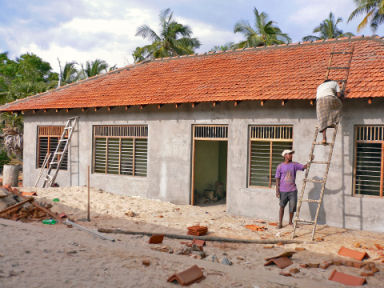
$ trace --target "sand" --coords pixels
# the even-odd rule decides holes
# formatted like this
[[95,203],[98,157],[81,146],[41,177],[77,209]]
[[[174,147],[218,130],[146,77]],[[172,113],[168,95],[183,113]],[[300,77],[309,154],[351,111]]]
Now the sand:
[[[332,266],[325,270],[300,268],[299,264],[320,262],[337,258],[337,250],[342,246],[361,251],[367,251],[371,260],[379,257],[380,252],[374,246],[375,242],[384,246],[384,234],[349,230],[325,226],[320,226],[316,235],[325,241],[311,242],[309,227],[300,227],[298,240],[304,242],[300,244],[276,245],[239,244],[208,242],[204,250],[208,256],[204,259],[195,259],[190,256],[176,254],[184,247],[180,240],[166,238],[162,244],[149,245],[147,236],[138,236],[115,234],[106,235],[115,238],[116,242],[99,239],[88,233],[61,224],[45,225],[38,222],[23,223],[0,219],[0,287],[178,287],[165,281],[175,272],[184,270],[194,264],[204,268],[205,280],[190,286],[193,287],[339,287],[339,284],[326,280],[334,269],[359,277],[360,269],[342,266]],[[84,226],[95,230],[99,227],[124,229],[157,233],[171,233],[186,234],[186,227],[197,224],[209,226],[209,235],[215,236],[248,239],[290,239],[291,226],[287,226],[279,230],[267,223],[261,224],[255,219],[227,215],[224,205],[201,207],[185,205],[176,205],[167,202],[117,195],[91,188],[91,222],[84,221],[87,216],[87,189],[83,187],[37,189],[38,201],[43,201],[53,204],[52,211],[65,212],[71,219]],[[284,269],[299,268],[300,272],[292,277],[279,276],[280,269],[275,266],[264,267],[264,258],[276,255],[282,252],[293,250],[297,247],[303,247],[307,250],[295,254],[292,259],[294,264]],[[368,287],[384,287],[384,273],[380,258],[374,261],[381,271],[368,278]],[[250,224],[264,225],[268,230],[262,232],[253,232],[243,226]],[[225,256],[233,262],[232,266],[211,261],[214,254],[220,262]],[[174,254],[152,250],[153,247],[172,249]],[[142,260],[149,260],[151,264],[147,267],[142,264]],[[22,191],[31,191],[31,188],[23,188]],[[60,202],[53,202],[53,198],[58,198]],[[359,242],[362,248],[354,248]]]

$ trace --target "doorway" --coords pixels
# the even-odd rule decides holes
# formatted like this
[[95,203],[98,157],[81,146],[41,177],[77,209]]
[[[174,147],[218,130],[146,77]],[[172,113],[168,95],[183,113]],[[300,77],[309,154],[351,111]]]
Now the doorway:
[[228,142],[228,125],[193,125],[193,140],[192,163],[192,174],[191,205],[205,205],[226,204],[227,164]]

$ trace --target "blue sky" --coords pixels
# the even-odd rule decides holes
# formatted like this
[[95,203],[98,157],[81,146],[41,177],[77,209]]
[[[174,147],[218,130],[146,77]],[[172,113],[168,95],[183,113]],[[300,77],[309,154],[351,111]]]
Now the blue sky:
[[[354,0],[195,0],[165,0],[161,1],[149,0],[69,0],[65,1],[49,0],[0,0],[0,52],[8,51],[10,57],[14,58],[25,52],[35,53],[46,61],[50,62],[54,70],[58,70],[58,57],[62,63],[73,61],[80,63],[98,58],[104,59],[111,65],[123,66],[133,62],[131,55],[136,47],[148,44],[147,41],[135,35],[137,27],[143,24],[147,24],[154,29],[158,30],[158,16],[161,10],[169,8],[174,11],[174,15],[176,20],[191,27],[194,34],[202,43],[199,53],[208,51],[214,46],[231,41],[236,42],[242,39],[241,35],[233,34],[233,26],[238,20],[254,21],[253,8],[266,12],[271,20],[275,21],[280,28],[292,38],[293,42],[301,41],[302,37],[311,34],[314,27],[327,17],[331,11],[338,17],[342,17],[344,21],[340,26],[343,31],[361,35],[372,35],[372,31],[368,27],[359,33],[355,30],[361,17],[352,22],[347,23],[348,16],[355,7]],[[375,33],[384,37],[384,24]]]

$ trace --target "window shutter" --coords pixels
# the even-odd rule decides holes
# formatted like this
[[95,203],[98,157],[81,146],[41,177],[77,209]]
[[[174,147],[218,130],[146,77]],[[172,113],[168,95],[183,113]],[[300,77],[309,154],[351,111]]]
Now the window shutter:
[[135,175],[140,176],[146,176],[147,172],[147,139],[136,139],[135,148]]
[[94,171],[100,173],[105,173],[106,171],[106,138],[96,138],[95,141],[94,167]]

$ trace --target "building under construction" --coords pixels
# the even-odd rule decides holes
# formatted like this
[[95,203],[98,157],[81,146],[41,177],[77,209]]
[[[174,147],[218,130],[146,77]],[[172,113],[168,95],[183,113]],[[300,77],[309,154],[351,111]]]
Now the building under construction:
[[[323,201],[319,214],[319,223],[348,228],[384,231],[383,219],[384,141],[384,40],[377,37],[356,37],[294,44],[235,50],[226,52],[161,59],[130,66],[1,106],[0,111],[24,113],[24,153],[23,158],[24,186],[33,186],[43,166],[58,165],[44,162],[45,157],[55,151],[62,135],[67,138],[64,128],[68,118],[78,117],[68,149],[60,158],[60,169],[55,180],[60,186],[72,186],[85,185],[87,180],[87,166],[91,166],[91,185],[114,193],[139,196],[192,205],[226,203],[228,213],[239,215],[276,219],[279,201],[275,198],[274,177],[276,166],[282,161],[281,152],[285,149],[295,149],[294,160],[303,163],[308,161],[315,128],[317,124],[315,106],[316,87],[324,80],[325,74],[345,86],[346,98],[343,103],[343,115],[336,139]],[[319,198],[322,184],[314,181],[306,184],[311,199]],[[303,203],[302,215],[310,219],[315,217],[316,203]],[[319,180],[325,168],[320,165],[311,168],[309,179]],[[329,147],[318,145],[316,155],[318,162],[327,155]],[[330,61],[333,51],[354,51],[350,54],[340,53]],[[300,173],[297,180],[299,191],[304,173]]]

